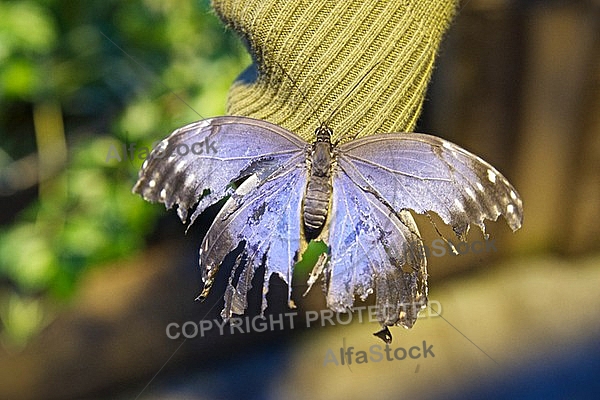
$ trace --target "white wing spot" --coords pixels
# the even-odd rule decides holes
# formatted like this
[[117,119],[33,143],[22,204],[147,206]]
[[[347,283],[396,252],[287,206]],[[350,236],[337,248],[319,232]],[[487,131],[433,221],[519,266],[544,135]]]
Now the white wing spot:
[[212,119],[207,119],[199,121],[196,127],[199,129],[201,129],[205,127],[210,125],[212,121]]
[[164,140],[160,142],[158,146],[156,147],[156,151],[160,152],[164,152],[168,146],[169,142],[168,139],[164,139]]
[[165,199],[166,197],[166,189],[162,189],[160,193],[160,197],[161,199]]
[[453,144],[449,142],[445,141],[442,144],[443,147],[449,150],[454,157],[457,158],[459,157],[459,153],[457,147]]
[[497,176],[495,172],[490,169],[488,169],[488,178],[490,182],[495,183],[496,183],[496,178]]
[[508,204],[507,207],[507,214],[513,214],[514,212],[514,205],[512,204]]
[[147,159],[143,162],[142,167],[142,169],[146,169],[146,168],[148,164],[148,159]]
[[478,189],[482,192],[484,191],[484,187],[483,186],[480,182],[476,182],[476,185]]
[[512,190],[511,189],[510,196],[513,201],[516,201],[517,200],[517,196],[515,192]]
[[185,165],[185,161],[183,160],[182,160],[176,165],[175,170],[176,173],[180,172],[184,165]]
[[471,199],[476,200],[476,198],[475,194],[472,190],[472,189],[468,187],[467,186],[465,190],[468,195]]
[[454,204],[456,208],[462,212],[464,212],[464,208],[462,204],[459,199],[455,199]]
[[185,186],[190,186],[194,180],[195,178],[195,174],[191,174],[187,176],[185,180]]
[[154,188],[156,185],[156,181],[153,179],[152,179],[148,182],[148,186],[151,188]]

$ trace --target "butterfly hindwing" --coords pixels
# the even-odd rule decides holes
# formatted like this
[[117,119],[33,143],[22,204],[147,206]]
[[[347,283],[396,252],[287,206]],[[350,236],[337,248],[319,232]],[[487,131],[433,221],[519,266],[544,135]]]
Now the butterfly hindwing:
[[[244,242],[242,253],[235,262],[225,297],[225,305],[222,315],[225,320],[235,314],[243,314],[247,306],[247,294],[255,271],[264,263],[265,271],[262,290],[262,312],[266,307],[266,297],[269,279],[273,273],[277,275],[288,285],[288,302],[291,294],[291,278],[301,239],[301,204],[307,177],[307,172],[304,155],[291,158],[288,163],[280,168],[279,172],[262,181],[256,176],[252,176],[245,181],[227,201],[216,217],[202,243],[200,255],[205,290],[201,296],[205,297],[224,258],[238,246],[240,242]],[[237,282],[232,281],[238,269],[242,267]]]
[[338,169],[334,174],[332,206],[327,244],[330,248],[330,258],[324,269],[328,307],[339,312],[347,311],[352,307],[355,295],[365,300],[368,295],[375,292],[377,309],[377,318],[383,326],[399,324],[408,328],[414,324],[419,310],[427,304],[427,275],[424,248],[412,216],[406,210],[396,214],[372,194],[361,189],[342,171]]
[[446,224],[451,225],[459,238],[464,239],[471,224],[478,225],[485,232],[484,219],[496,220],[502,214],[513,230],[519,229],[522,221],[522,203],[516,191],[504,177],[493,167],[485,161],[454,144],[430,135],[411,133],[396,133],[392,134],[375,135],[350,142],[340,146],[337,159],[339,167],[363,190],[373,194],[393,210],[410,209],[421,214],[432,211],[438,214]]

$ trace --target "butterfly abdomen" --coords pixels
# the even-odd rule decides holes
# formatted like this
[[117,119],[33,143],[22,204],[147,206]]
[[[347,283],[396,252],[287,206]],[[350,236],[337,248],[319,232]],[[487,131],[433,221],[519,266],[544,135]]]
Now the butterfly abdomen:
[[316,237],[321,230],[327,218],[328,211],[332,192],[331,177],[331,164],[332,160],[331,153],[331,141],[330,143],[331,132],[329,128],[322,126],[317,129],[317,140],[313,145],[313,149],[311,153],[311,164],[310,174],[306,188],[303,206],[303,215],[305,232],[307,239],[312,239]]
[[305,194],[303,214],[304,218],[305,231],[307,238],[313,238],[321,229],[327,218],[329,204],[329,200],[331,196],[331,190],[330,177],[312,176],[312,174],[308,183]]

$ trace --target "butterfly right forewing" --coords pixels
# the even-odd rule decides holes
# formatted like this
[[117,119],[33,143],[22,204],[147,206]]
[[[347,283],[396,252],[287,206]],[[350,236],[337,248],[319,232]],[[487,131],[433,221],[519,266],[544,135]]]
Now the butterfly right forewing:
[[373,194],[391,209],[396,211],[409,209],[421,214],[432,211],[439,215],[445,223],[451,226],[459,238],[464,239],[471,225],[477,225],[485,232],[484,219],[495,220],[502,214],[512,230],[520,229],[522,221],[522,201],[513,186],[492,166],[480,158],[452,143],[431,135],[412,133],[379,134],[353,141],[340,146],[337,161],[340,168],[363,190]]

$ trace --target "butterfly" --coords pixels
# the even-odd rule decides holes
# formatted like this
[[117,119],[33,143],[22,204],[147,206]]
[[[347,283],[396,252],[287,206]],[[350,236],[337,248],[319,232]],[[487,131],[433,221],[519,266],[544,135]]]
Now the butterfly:
[[395,325],[411,328],[427,302],[427,268],[423,242],[411,212],[422,214],[436,213],[464,241],[471,225],[479,226],[485,237],[485,219],[496,221],[501,214],[514,232],[522,225],[522,201],[513,186],[491,165],[455,144],[432,135],[413,133],[378,134],[342,143],[331,143],[332,130],[323,122],[316,130],[314,143],[308,143],[290,131],[267,121],[238,116],[220,116],[199,121],[178,129],[157,145],[143,164],[133,191],[148,201],[164,203],[167,208],[177,207],[178,216],[185,224],[190,209],[195,208],[190,217],[190,225],[209,206],[229,196],[207,232],[199,250],[204,287],[199,299],[206,299],[224,258],[242,245],[243,249],[236,258],[225,294],[225,304],[221,314],[224,319],[244,313],[248,305],[247,295],[256,271],[264,265],[261,312],[266,309],[270,278],[274,273],[288,285],[288,302],[291,306],[292,275],[294,266],[309,240],[321,240],[328,246],[328,253],[320,257],[309,276],[307,292],[321,278],[327,305],[333,312],[351,311],[356,296],[362,300],[374,293],[378,320],[383,329],[375,334],[389,343],[392,337],[388,327]]

